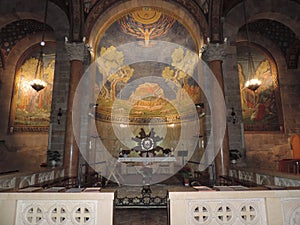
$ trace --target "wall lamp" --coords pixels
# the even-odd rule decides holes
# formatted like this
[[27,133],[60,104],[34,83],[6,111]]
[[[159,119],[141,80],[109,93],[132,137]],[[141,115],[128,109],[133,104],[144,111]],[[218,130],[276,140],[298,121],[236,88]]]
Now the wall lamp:
[[59,108],[57,116],[57,121],[59,125],[61,123],[61,119],[63,114],[62,115],[62,110],[63,109]]
[[231,117],[230,120],[234,125],[237,121],[237,118],[236,113],[233,107],[232,106],[232,110],[230,116]]

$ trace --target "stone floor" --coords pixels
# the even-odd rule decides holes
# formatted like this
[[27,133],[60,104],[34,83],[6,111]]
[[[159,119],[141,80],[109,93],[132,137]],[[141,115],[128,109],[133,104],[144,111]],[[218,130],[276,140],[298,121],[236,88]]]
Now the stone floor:
[[167,209],[166,208],[162,208],[156,209],[152,208],[150,209],[117,209],[115,210],[114,219],[114,225],[167,225],[168,223]]

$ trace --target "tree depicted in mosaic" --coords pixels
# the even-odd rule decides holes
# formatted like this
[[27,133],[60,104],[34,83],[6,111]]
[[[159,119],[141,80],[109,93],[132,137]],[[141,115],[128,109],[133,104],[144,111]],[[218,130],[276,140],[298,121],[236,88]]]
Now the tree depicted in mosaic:
[[124,55],[124,54],[116,49],[114,46],[112,46],[108,48],[102,47],[100,52],[101,60],[98,61],[99,70],[103,75],[103,81],[106,82],[103,86],[102,95],[103,97],[110,98],[113,102],[116,98],[117,91],[116,88],[119,82],[126,84],[131,77],[132,77],[134,70],[134,69],[127,65],[123,67]]
[[194,73],[195,66],[198,60],[195,56],[191,51],[187,51],[180,47],[174,50],[173,54],[171,55],[172,59],[172,67],[168,66],[162,71],[162,77],[169,81],[169,85],[173,88],[174,92],[177,93],[177,98],[184,98],[183,92],[188,93],[192,99],[196,102],[200,96],[200,89],[198,85],[193,81],[192,77]]
[[135,37],[138,39],[143,39],[145,46],[149,46],[149,40],[166,35],[169,30],[173,25],[176,20],[172,17],[168,16],[153,8],[148,7],[144,7],[140,9],[132,12],[123,17],[118,21],[120,25],[123,32],[127,34]]

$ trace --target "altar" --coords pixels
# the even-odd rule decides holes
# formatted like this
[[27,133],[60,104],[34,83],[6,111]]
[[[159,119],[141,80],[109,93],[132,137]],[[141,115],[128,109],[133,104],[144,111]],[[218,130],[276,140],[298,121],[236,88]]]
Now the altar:
[[147,135],[142,127],[140,132],[137,136],[132,138],[133,141],[137,142],[136,146],[132,147],[129,149],[125,149],[121,147],[119,150],[119,154],[115,161],[110,174],[107,179],[113,178],[116,183],[120,186],[121,183],[127,185],[135,185],[140,186],[153,184],[158,183],[167,179],[171,176],[176,173],[177,166],[180,165],[176,162],[179,160],[175,157],[173,147],[168,148],[164,148],[158,145],[158,142],[163,139],[155,135],[155,132],[153,128]]
[[176,158],[173,156],[171,157],[131,157],[119,158],[118,161],[121,162],[125,163],[136,162],[136,163],[140,162],[146,164],[151,163],[168,162],[176,162]]
[[175,170],[174,170],[176,159],[173,155],[172,157],[133,157],[119,158],[118,160],[121,164],[121,173],[126,174],[140,174],[140,170],[142,170],[146,168],[151,168],[152,170],[152,174],[174,174]]
[[[109,180],[111,180],[118,184],[119,187],[121,184],[130,185],[135,185],[142,186],[146,183],[158,183],[166,179],[175,174],[178,166],[176,157],[171,156],[169,157],[121,157],[116,160],[112,166],[109,174],[107,178],[106,185],[108,184]],[[152,179],[152,182],[148,181]]]

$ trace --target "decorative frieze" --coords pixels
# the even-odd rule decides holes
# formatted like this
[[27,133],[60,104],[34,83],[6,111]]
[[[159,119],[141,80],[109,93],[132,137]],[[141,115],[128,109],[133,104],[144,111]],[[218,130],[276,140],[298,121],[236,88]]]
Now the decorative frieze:
[[16,186],[16,177],[10,178],[12,177],[10,177],[6,178],[0,179],[0,188],[3,189],[14,189]]
[[272,182],[274,182],[271,176],[260,174],[256,174],[256,184],[261,185],[274,185],[274,183]]
[[253,182],[256,182],[255,175],[253,172],[245,171],[240,171],[239,175],[239,179],[241,180]]
[[31,174],[31,175],[20,177],[20,181],[18,187],[16,188],[20,188],[18,189],[34,185],[35,184],[36,174]]
[[15,126],[13,127],[14,126],[10,127],[10,133],[25,132],[32,132],[45,133],[49,131],[49,126],[25,126],[27,127],[23,126],[22,127],[18,126]]
[[296,175],[291,174],[287,174],[285,177],[282,172],[278,172],[270,171],[269,175],[266,171],[251,171],[251,169],[235,168],[231,168],[229,171],[229,175],[242,181],[249,181],[255,183],[259,185],[273,185],[285,187],[295,187],[300,186],[300,177]]
[[3,189],[13,189],[17,190],[21,188],[23,188],[34,185],[38,185],[46,182],[50,182],[56,179],[58,179],[64,177],[64,169],[62,168],[60,169],[50,170],[48,171],[40,172],[29,174],[18,174],[20,173],[13,174],[9,176],[3,176],[0,180],[0,188]]
[[288,187],[292,186],[299,187],[300,185],[300,180],[295,180],[288,178],[278,177],[274,177],[274,181],[275,185],[280,186]]

